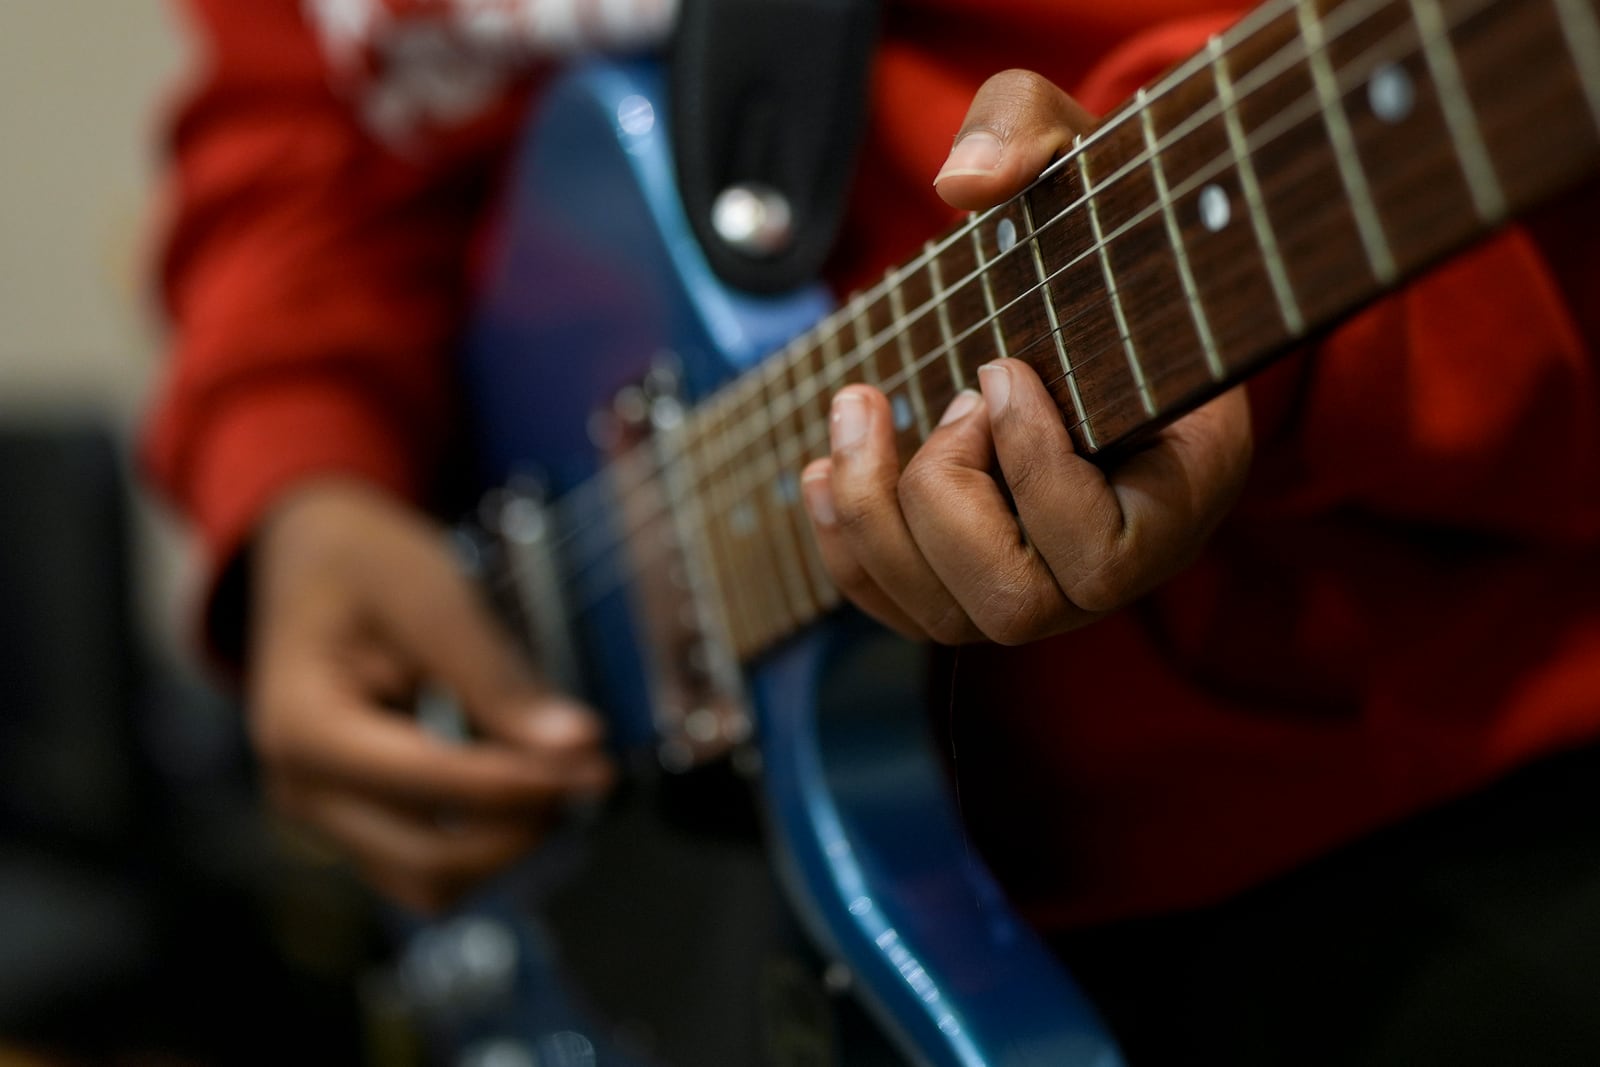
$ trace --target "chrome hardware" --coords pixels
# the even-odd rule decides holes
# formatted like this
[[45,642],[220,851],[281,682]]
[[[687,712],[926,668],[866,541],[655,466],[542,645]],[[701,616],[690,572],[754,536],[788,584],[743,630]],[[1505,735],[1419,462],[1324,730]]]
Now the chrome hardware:
[[633,487],[620,501],[620,527],[631,532],[627,540],[634,580],[630,588],[647,664],[657,736],[657,760],[668,773],[679,773],[723,755],[752,732],[743,701],[741,679],[720,613],[721,603],[710,583],[710,569],[694,533],[693,502],[685,487],[690,479],[679,442],[686,426],[678,366],[671,353],[661,353],[641,384],[622,390],[611,406],[626,425],[617,452],[643,447],[655,451],[659,475]]
[[569,1030],[553,1033],[541,1038],[536,1043],[538,1067],[596,1067],[598,1056],[595,1046],[586,1035]]
[[581,677],[570,630],[568,606],[554,552],[556,531],[546,507],[542,487],[526,480],[487,495],[480,509],[480,520],[501,551],[506,575],[515,591],[516,605],[531,657],[544,678],[566,693],[580,693]]
[[501,921],[475,916],[455,919],[416,935],[397,966],[401,988],[410,1002],[426,1012],[460,1015],[489,1010],[512,993],[516,980],[519,952],[515,933]]
[[465,1049],[457,1060],[457,1067],[542,1067],[533,1051],[520,1041],[508,1038],[492,1038],[472,1045]]
[[783,251],[791,245],[793,237],[793,217],[789,202],[778,190],[764,184],[747,183],[730,186],[718,195],[712,206],[712,226],[718,236],[732,248],[751,256],[771,256]]

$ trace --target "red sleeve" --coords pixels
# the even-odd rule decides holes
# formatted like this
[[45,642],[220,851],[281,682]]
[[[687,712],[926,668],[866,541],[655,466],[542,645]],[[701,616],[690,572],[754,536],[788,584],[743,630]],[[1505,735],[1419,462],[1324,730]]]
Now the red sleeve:
[[[144,438],[144,462],[157,484],[199,528],[214,587],[265,511],[288,486],[321,472],[352,474],[414,500],[423,494],[448,433],[454,404],[448,358],[466,307],[472,248],[526,99],[525,87],[503,94],[473,120],[397,150],[366,134],[350,102],[336,93],[322,54],[296,0],[187,0],[186,9],[202,43],[202,75],[178,115],[171,141],[173,214],[161,269],[164,295],[174,329],[173,350]],[[209,630],[213,642],[229,653],[234,636],[225,624]],[[229,623],[213,596],[213,622]]]
[[1600,239],[1600,198],[1593,187],[1560,200],[1439,268],[1347,323],[1311,354],[1252,387],[1263,429],[1254,501],[1278,517],[1360,513],[1416,528],[1453,528],[1513,541],[1576,548],[1600,540],[1600,367],[1594,322],[1583,319],[1600,301],[1600,263],[1579,251]]

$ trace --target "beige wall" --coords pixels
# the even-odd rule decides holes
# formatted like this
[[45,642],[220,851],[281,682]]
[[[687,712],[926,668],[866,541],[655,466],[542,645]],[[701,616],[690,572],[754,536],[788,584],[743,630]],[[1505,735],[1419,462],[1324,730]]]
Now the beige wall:
[[[0,419],[63,411],[103,415],[118,432],[128,435],[160,361],[146,280],[151,237],[152,187],[162,103],[171,95],[186,58],[167,0],[0,0]],[[174,526],[143,500],[138,513],[139,564],[136,602],[146,638],[153,647],[177,650],[192,567]]]
[[150,187],[160,103],[172,89],[183,55],[166,0],[0,0],[0,407],[96,405],[123,419],[135,409],[153,370],[155,345],[145,293]]

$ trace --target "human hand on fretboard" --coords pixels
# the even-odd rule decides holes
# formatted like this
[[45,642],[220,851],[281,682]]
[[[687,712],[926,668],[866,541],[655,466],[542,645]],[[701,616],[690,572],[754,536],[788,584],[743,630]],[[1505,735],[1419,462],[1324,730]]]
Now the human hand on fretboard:
[[[819,546],[834,583],[861,609],[902,634],[949,643],[986,639],[1014,645],[1069,630],[1130,602],[1191,562],[1234,501],[1247,475],[1252,451],[1250,416],[1243,388],[1231,390],[1165,427],[1142,449],[1104,471],[1075,452],[1056,403],[1028,362],[1007,358],[986,365],[979,374],[981,391],[962,391],[902,472],[897,458],[891,407],[881,392],[867,385],[850,385],[833,400],[830,456],[807,467],[802,484]],[[935,185],[943,198],[956,207],[980,211],[1011,199],[1094,122],[1069,96],[1037,75],[1013,70],[990,79],[979,92]]]

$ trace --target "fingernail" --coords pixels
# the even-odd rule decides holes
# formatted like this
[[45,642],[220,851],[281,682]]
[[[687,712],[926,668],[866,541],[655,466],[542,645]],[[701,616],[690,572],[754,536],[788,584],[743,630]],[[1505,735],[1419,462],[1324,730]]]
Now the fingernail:
[[548,743],[565,743],[592,731],[593,718],[588,712],[565,705],[545,705],[536,712],[532,727]]
[[1003,151],[1003,145],[999,138],[989,131],[977,130],[964,135],[955,143],[949,156],[934,180],[935,185],[946,178],[961,175],[986,175],[994,172],[998,167]]
[[1008,369],[997,363],[989,363],[979,367],[980,382],[983,394],[988,406],[990,418],[997,419],[1003,412],[1008,402],[1011,385]]
[[858,444],[867,432],[867,414],[864,401],[856,393],[846,392],[836,397],[832,405],[830,432],[831,447],[836,451],[848,450]]
[[940,419],[938,425],[942,427],[965,417],[977,408],[982,398],[977,391],[970,389],[963,389],[951,402]]
[[815,473],[809,474],[802,480],[802,489],[809,513],[819,525],[828,526],[834,525],[837,519],[829,481],[829,472],[824,469]]

